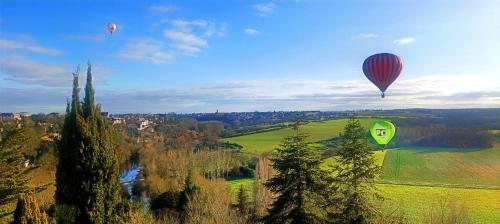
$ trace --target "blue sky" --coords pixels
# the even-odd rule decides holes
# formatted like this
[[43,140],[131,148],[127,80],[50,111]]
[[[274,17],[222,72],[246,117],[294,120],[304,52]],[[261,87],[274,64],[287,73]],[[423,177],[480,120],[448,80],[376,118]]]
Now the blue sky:
[[[500,107],[500,0],[466,1],[446,0],[436,1],[390,0],[382,1],[299,1],[52,1],[18,1],[4,0],[0,5],[0,112],[20,111],[39,112],[62,112],[71,91],[71,73],[79,65],[84,69],[87,60],[92,61],[98,102],[108,111],[115,113],[136,112],[211,112],[216,111],[329,110],[425,107],[436,108]],[[406,63],[401,76],[389,89],[385,99],[380,99],[378,91],[363,75],[361,65],[366,57],[378,52],[388,52],[400,55]],[[110,22],[117,23],[117,30],[112,36],[107,33],[106,24]]]

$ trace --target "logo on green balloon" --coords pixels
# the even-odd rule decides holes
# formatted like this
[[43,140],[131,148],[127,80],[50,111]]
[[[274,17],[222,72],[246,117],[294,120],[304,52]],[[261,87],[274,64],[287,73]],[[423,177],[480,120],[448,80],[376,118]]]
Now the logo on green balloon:
[[390,122],[383,120],[377,120],[371,125],[370,129],[370,133],[374,140],[380,145],[386,145],[391,141],[394,136],[396,130],[394,125]]

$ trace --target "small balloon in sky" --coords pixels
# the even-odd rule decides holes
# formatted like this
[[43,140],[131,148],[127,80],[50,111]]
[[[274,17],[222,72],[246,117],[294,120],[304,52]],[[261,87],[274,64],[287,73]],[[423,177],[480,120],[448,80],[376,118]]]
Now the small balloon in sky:
[[377,120],[372,123],[372,124],[370,128],[370,133],[373,138],[377,143],[378,144],[384,146],[388,144],[391,141],[395,134],[396,129],[394,125],[391,122],[383,120]]
[[117,27],[115,23],[108,23],[107,26],[108,33],[109,31],[111,35],[112,35],[114,31],[115,31]]
[[379,53],[366,58],[363,64],[363,71],[366,77],[374,84],[379,88],[382,93],[380,97],[385,98],[385,92],[387,89],[398,77],[403,68],[403,63],[402,59],[398,56],[393,54],[387,53]]

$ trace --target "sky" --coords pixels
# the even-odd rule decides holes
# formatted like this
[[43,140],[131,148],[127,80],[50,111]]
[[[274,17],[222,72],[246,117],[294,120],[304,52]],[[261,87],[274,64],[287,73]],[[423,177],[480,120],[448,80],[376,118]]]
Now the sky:
[[[1,0],[0,5],[0,112],[64,112],[67,99],[71,97],[72,73],[80,67],[80,85],[84,86],[86,63],[91,61],[97,101],[105,111],[113,113],[167,113],[262,111],[295,110],[336,110],[414,108],[471,108],[500,107],[500,0],[463,1],[459,0],[312,0],[240,1],[236,0],[216,1],[92,1],[49,1]],[[362,71],[362,63],[367,56],[383,52],[397,54],[404,60],[404,67],[398,79],[387,89],[386,98],[381,99],[378,89],[366,79]],[[109,22],[117,24],[117,30],[111,35],[105,30]]]

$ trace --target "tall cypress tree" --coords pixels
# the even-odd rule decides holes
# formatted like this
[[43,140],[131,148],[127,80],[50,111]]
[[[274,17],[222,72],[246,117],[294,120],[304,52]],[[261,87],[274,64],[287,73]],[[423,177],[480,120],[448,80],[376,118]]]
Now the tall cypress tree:
[[293,126],[295,134],[285,138],[279,148],[276,149],[276,153],[271,160],[273,168],[279,172],[265,184],[277,197],[268,211],[268,215],[264,217],[264,223],[289,223],[293,224],[306,223],[324,223],[326,216],[326,196],[325,191],[327,184],[325,181],[328,177],[327,173],[320,168],[321,160],[319,152],[309,147],[306,141],[307,135],[300,132],[299,129],[300,123],[296,122]]
[[64,214],[58,214],[59,222],[63,223],[68,222],[73,222],[77,212],[78,214],[77,205],[79,200],[81,181],[81,176],[82,170],[80,153],[83,149],[82,135],[80,127],[77,123],[82,123],[83,121],[81,105],[79,98],[79,86],[78,82],[79,74],[79,67],[73,74],[73,87],[71,103],[67,101],[66,113],[61,135],[61,140],[58,145],[58,161],[56,175],[56,189],[55,198],[58,205],[59,212]]
[[82,154],[82,166],[83,170],[82,181],[82,193],[83,199],[80,203],[80,210],[84,211],[78,220],[87,223],[112,223],[117,222],[116,210],[120,199],[119,190],[119,176],[118,163],[116,155],[113,131],[107,124],[106,119],[101,116],[100,107],[95,105],[94,100],[94,90],[92,84],[92,79],[91,66],[89,62],[87,73],[87,82],[85,90],[85,98],[83,106],[84,110],[85,125],[82,127],[83,131],[83,136],[84,150]]
[[62,135],[57,176],[57,186],[56,199],[59,204],[68,205],[76,211],[75,221],[79,223],[114,223],[118,222],[116,211],[120,198],[119,192],[118,163],[116,156],[113,130],[107,125],[107,121],[101,116],[100,107],[94,104],[94,90],[92,84],[91,66],[89,62],[87,73],[87,83],[85,89],[85,97],[82,105],[79,100],[78,72],[74,74],[73,91],[73,97],[70,110],[68,107]]
[[335,192],[339,193],[340,212],[333,213],[331,216],[333,222],[338,223],[369,223],[372,218],[377,214],[378,208],[371,197],[378,196],[374,183],[376,177],[380,171],[380,167],[376,165],[373,156],[373,148],[369,143],[366,136],[366,131],[357,119],[351,118],[345,127],[344,131],[341,135],[341,140],[336,156],[338,163],[332,168],[336,175],[333,187]]

